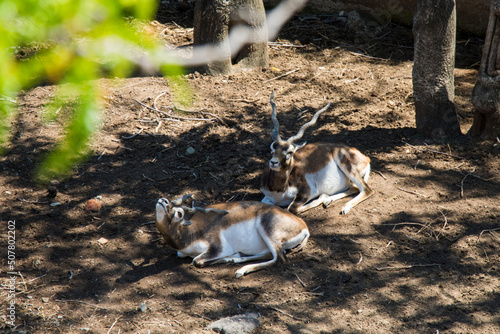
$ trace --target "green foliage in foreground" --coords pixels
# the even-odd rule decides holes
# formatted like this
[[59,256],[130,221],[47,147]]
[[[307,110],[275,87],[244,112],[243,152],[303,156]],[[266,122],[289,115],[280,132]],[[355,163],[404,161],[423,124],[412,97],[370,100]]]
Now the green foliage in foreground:
[[[104,76],[111,77],[127,77],[138,63],[145,64],[149,67],[158,68],[172,80],[177,81],[176,87],[184,87],[179,77],[182,72],[181,68],[166,60],[165,54],[161,46],[145,33],[139,34],[123,18],[134,17],[138,19],[149,19],[156,11],[156,0],[0,0],[0,82],[0,151],[5,151],[8,146],[12,123],[16,115],[16,106],[14,102],[19,92],[44,82],[60,84],[61,95],[70,96],[72,101],[77,101],[72,107],[72,115],[65,127],[65,137],[45,159],[38,171],[37,178],[43,181],[68,173],[72,167],[86,155],[90,138],[98,128],[100,111],[99,104],[99,93],[94,80]],[[18,50],[23,47],[35,49],[32,45],[43,46],[41,51],[22,60],[18,55]],[[46,110],[56,110],[64,104],[61,98],[56,98]]]

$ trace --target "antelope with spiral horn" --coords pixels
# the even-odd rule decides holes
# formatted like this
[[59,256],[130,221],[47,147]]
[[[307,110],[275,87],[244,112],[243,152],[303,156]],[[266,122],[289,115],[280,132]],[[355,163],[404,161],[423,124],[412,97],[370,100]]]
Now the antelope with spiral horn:
[[193,257],[193,265],[200,267],[218,263],[239,263],[266,259],[266,261],[246,265],[236,271],[236,278],[274,264],[278,258],[285,260],[285,250],[299,250],[304,247],[310,235],[306,223],[300,218],[278,207],[260,202],[231,202],[212,205],[206,208],[181,205],[192,196],[185,196],[176,200],[170,200],[161,197],[156,204],[156,226],[168,244],[176,250],[179,257]]
[[320,142],[309,144],[296,142],[301,139],[306,129],[315,124],[320,114],[329,108],[331,103],[315,113],[312,119],[301,127],[296,135],[284,141],[279,134],[279,123],[277,117],[277,109],[274,99],[274,92],[272,92],[270,101],[272,109],[272,119],[274,127],[272,131],[271,158],[262,173],[260,189],[265,196],[261,202],[287,207],[290,212],[297,214],[322,204],[327,207],[334,201],[350,195],[357,194],[354,198],[347,202],[341,210],[341,214],[346,214],[356,205],[370,197],[374,192],[367,184],[370,171],[370,159],[354,148],[341,144]]

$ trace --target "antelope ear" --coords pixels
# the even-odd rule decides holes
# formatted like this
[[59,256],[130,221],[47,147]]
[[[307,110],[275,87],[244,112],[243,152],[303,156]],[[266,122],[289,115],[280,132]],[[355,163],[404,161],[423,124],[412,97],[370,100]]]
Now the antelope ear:
[[299,144],[295,144],[295,143],[293,144],[294,148],[294,152],[299,150],[304,147],[307,143],[307,141],[305,141]]

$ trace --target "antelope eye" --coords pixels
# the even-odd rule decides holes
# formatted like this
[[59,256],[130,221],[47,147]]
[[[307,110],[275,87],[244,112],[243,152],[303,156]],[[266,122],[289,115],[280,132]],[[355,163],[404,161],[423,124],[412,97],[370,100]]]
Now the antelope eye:
[[182,219],[184,214],[182,211],[176,211],[175,213],[175,217],[179,219]]

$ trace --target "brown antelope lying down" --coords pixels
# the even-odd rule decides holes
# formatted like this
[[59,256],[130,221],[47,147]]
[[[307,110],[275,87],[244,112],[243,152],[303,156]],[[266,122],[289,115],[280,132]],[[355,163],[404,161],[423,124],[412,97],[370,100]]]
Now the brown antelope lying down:
[[205,208],[183,206],[182,202],[190,196],[185,196],[176,200],[170,201],[164,198],[159,199],[156,206],[156,226],[168,244],[176,250],[179,257],[194,257],[193,264],[200,267],[218,263],[227,262],[240,263],[253,260],[271,259],[267,261],[247,265],[236,271],[236,278],[271,265],[277,261],[278,257],[285,261],[284,250],[295,249],[300,250],[305,245],[309,237],[309,232],[306,224],[302,219],[277,207],[259,202],[233,202],[217,204]]
[[261,191],[265,196],[262,202],[282,206],[287,206],[289,211],[293,213],[299,213],[322,204],[327,207],[334,201],[353,194],[359,193],[343,207],[341,213],[346,214],[356,205],[373,195],[374,191],[370,189],[366,182],[369,178],[370,168],[370,159],[356,149],[342,144],[322,143],[306,144],[306,142],[295,144],[303,135],[305,130],[314,124],[321,113],[328,109],[330,103],[316,113],[310,121],[302,126],[296,135],[286,140],[282,140],[279,134],[279,123],[276,116],[276,108],[273,91],[271,98],[273,128],[271,150],[272,157],[261,175]]

